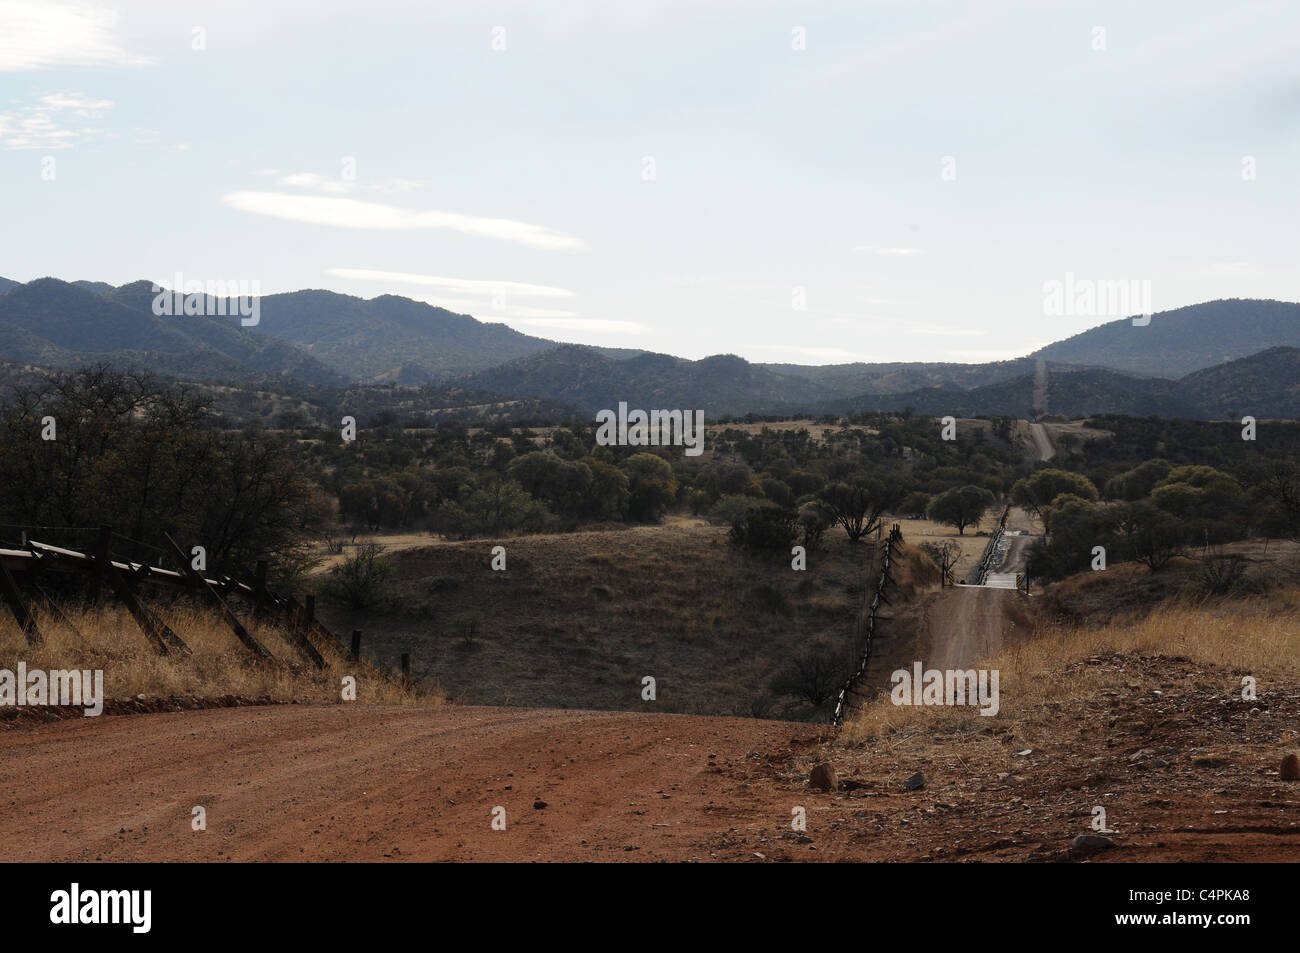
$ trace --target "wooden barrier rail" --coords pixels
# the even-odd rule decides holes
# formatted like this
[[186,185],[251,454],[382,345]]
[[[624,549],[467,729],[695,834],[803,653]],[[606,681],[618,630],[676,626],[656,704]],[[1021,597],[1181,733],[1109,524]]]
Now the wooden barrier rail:
[[[24,548],[0,548],[0,591],[31,646],[44,642],[35,618],[14,576],[20,573],[32,578],[40,571],[85,572],[92,577],[96,598],[105,583],[126,607],[155,651],[162,656],[175,652],[190,654],[190,649],[177,634],[141,602],[136,593],[140,583],[148,582],[177,587],[207,597],[244,646],[257,657],[272,660],[274,656],[252,636],[224,599],[233,594],[248,600],[255,617],[278,614],[284,622],[288,638],[312,666],[325,668],[324,658],[309,638],[310,633],[337,643],[337,638],[314,617],[313,597],[309,596],[306,607],[291,596],[284,597],[265,589],[266,563],[259,562],[254,584],[242,583],[228,576],[212,578],[192,568],[184,549],[169,535],[163,534],[184,568],[178,571],[131,560],[114,559],[110,551],[113,534],[110,527],[101,527],[93,554],[24,537]],[[51,608],[66,621],[66,616],[51,601]]]

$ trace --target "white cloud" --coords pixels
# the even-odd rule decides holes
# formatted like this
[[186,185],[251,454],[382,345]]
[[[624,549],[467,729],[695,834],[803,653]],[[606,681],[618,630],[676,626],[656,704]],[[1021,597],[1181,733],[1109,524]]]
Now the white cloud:
[[305,172],[290,174],[279,179],[280,184],[298,188],[306,188],[338,195],[355,190],[355,183],[341,178],[332,178],[315,173]]
[[[791,355],[824,363],[849,363],[867,361],[872,360],[864,355],[839,348],[778,345],[753,345],[752,348],[756,350],[774,351],[787,356]],[[770,361],[767,363],[784,363],[779,361]],[[799,363],[792,360],[787,363]]]
[[365,191],[389,194],[398,194],[412,191],[424,187],[425,183],[419,180],[397,179],[389,179],[374,183],[363,183],[356,180],[327,176],[311,172],[299,172],[284,176],[279,180],[281,184],[296,188],[310,189],[333,195],[341,195],[359,191]]
[[99,118],[114,106],[110,100],[88,98],[79,92],[48,93],[38,98],[34,104],[21,107],[17,112],[0,114],[0,147],[13,150],[32,149],[56,150],[71,147],[80,139],[92,137],[103,133],[100,129],[75,122]]
[[936,336],[981,336],[987,334],[987,329],[973,328],[967,328],[950,325],[941,325],[921,324],[905,322],[899,322],[896,326],[901,330],[916,334]]
[[529,319],[500,316],[485,315],[478,318],[482,321],[492,323],[506,323],[512,326],[522,326],[553,330],[591,331],[617,334],[643,334],[648,332],[649,328],[639,322],[583,318],[533,318]]
[[563,288],[510,281],[497,281],[478,279],[468,279],[368,269],[344,268],[330,268],[325,272],[332,276],[356,280],[368,280],[437,287],[464,293],[504,294],[525,297],[571,297],[573,292]]
[[947,357],[970,363],[982,363],[1014,359],[1023,357],[1047,345],[1051,341],[1042,341],[1011,348],[1000,350],[963,350],[951,349],[944,352]]
[[0,3],[0,72],[26,72],[64,66],[97,65],[139,66],[150,64],[149,59],[128,53],[116,38],[118,13],[91,3],[63,4],[42,0],[6,0]]
[[508,219],[480,217],[445,211],[415,211],[384,204],[331,196],[297,195],[277,192],[235,191],[223,197],[224,204],[241,211],[310,224],[346,228],[388,230],[445,229],[463,234],[500,240],[555,251],[586,251],[588,246],[580,240],[545,227]]

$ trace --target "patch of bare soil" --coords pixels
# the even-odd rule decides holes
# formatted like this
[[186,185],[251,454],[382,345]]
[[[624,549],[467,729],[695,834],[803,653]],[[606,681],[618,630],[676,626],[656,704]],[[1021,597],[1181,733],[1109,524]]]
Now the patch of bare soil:
[[[1280,780],[1281,739],[1300,714],[1300,691],[1272,692],[1267,708],[1204,689],[1208,682],[1230,683],[1231,675],[1177,659],[1114,655],[1089,658],[1078,665],[1103,668],[1122,688],[1003,717],[888,729],[869,739],[812,726],[747,719],[523,709],[287,706],[84,719],[20,728],[0,734],[0,832],[10,860],[563,860],[890,861],[1300,860],[1300,783]],[[1071,849],[1073,837],[1088,832],[1097,806],[1104,807],[1111,846],[1089,856]],[[821,793],[807,784],[811,766],[825,759],[837,767],[841,790]],[[207,830],[191,829],[195,805],[206,809]],[[493,829],[494,808],[504,808],[505,830]],[[925,783],[912,791],[903,782],[920,771]],[[806,830],[795,828],[802,807]]]

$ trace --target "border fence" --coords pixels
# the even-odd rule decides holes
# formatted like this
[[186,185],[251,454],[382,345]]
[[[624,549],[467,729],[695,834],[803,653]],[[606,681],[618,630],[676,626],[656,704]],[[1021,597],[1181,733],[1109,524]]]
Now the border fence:
[[875,635],[877,622],[884,619],[877,614],[881,603],[889,601],[886,595],[886,587],[893,582],[890,571],[893,547],[902,542],[902,534],[899,524],[895,523],[892,527],[883,547],[882,568],[873,597],[868,606],[863,627],[865,642],[857,669],[847,680],[838,693],[832,719],[834,725],[842,725],[847,709],[849,695],[854,693],[867,672],[870,660],[873,640]]
[[[250,653],[261,659],[274,660],[272,653],[262,646],[233,611],[227,601],[233,596],[243,599],[251,608],[252,618],[278,619],[289,641],[310,665],[323,670],[327,663],[311,637],[327,645],[342,647],[340,640],[315,618],[314,596],[308,594],[303,601],[273,592],[266,587],[267,563],[259,560],[251,582],[240,582],[227,575],[211,577],[193,568],[191,558],[169,534],[163,534],[180,569],[171,569],[142,560],[114,556],[114,549],[124,543],[138,553],[142,548],[167,556],[168,550],[115,534],[111,526],[94,527],[94,544],[80,549],[31,539],[32,532],[84,532],[87,528],[49,527],[21,527],[22,544],[16,548],[0,548],[0,592],[32,647],[44,641],[28,599],[14,577],[18,572],[54,616],[75,629],[70,620],[40,584],[45,572],[71,572],[89,575],[92,599],[98,601],[106,587],[123,603],[156,653],[160,655],[192,655],[189,647],[139,596],[141,586],[146,583],[164,585],[188,591],[208,602]],[[359,652],[359,633],[353,633],[353,656]]]
[[997,527],[986,546],[976,570],[974,578],[974,585],[981,586],[985,583],[987,576],[996,567],[992,564],[999,551],[999,545],[1005,533],[1005,528],[1010,510],[1010,504],[1004,510]]

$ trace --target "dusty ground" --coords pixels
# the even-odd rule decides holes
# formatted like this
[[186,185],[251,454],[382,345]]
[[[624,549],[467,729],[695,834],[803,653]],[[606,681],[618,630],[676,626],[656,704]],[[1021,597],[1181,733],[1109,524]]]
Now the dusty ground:
[[1016,590],[967,587],[946,589],[927,602],[924,610],[925,628],[920,645],[927,651],[917,657],[929,667],[944,669],[968,668],[997,651],[1017,637],[1030,635],[1032,623],[1022,595]]
[[[1300,715],[1300,692],[1275,700],[1268,719],[1179,687],[1191,673],[1137,658],[1098,658],[1136,688],[1049,713],[1055,724],[1027,729],[994,717],[953,725],[948,735],[900,731],[872,742],[824,741],[826,729],[760,720],[521,709],[294,706],[124,716],[19,726],[0,734],[0,833],[8,860],[359,860],[731,860],[1068,860],[1071,838],[1088,831],[1094,805],[1105,805],[1116,846],[1096,856],[1102,860],[1300,860],[1300,784],[1279,782],[1274,755],[1277,729]],[[807,766],[822,757],[836,764],[847,790],[827,794],[808,789]],[[192,807],[207,810],[207,830],[191,830]],[[924,772],[925,788],[905,791],[902,781],[916,771]],[[790,827],[795,807],[806,808],[807,832]],[[506,831],[491,829],[492,808],[506,809]],[[1071,742],[1039,743],[1036,731]]]

